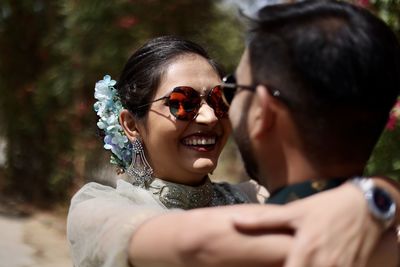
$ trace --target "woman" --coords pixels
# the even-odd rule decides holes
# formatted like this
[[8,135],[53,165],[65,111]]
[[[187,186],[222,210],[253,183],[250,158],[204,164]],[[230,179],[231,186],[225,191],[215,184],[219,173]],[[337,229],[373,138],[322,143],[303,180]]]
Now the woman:
[[[151,258],[164,257],[166,266],[185,265],[184,259],[195,245],[190,241],[191,223],[182,224],[190,215],[188,223],[205,219],[194,214],[178,212],[182,210],[222,205],[255,202],[259,196],[260,187],[247,183],[247,190],[243,190],[238,186],[211,183],[208,176],[216,167],[218,158],[230,132],[230,127],[221,86],[221,73],[218,67],[202,48],[195,44],[177,37],[161,37],[152,40],[136,51],[128,61],[117,84],[107,77],[96,85],[96,98],[100,100],[95,106],[100,118],[98,126],[106,131],[105,147],[113,152],[112,160],[126,171],[127,181],[119,180],[116,189],[93,183],[86,184],[72,199],[68,220],[68,234],[75,266],[127,266],[131,264],[138,266],[149,266]],[[269,249],[269,255],[261,245],[268,241],[262,236],[257,239],[257,245],[246,246],[252,238],[236,232],[231,241],[236,250],[219,246],[216,251],[236,261],[228,264],[239,266],[244,262],[249,266],[257,266],[272,263],[282,263],[287,252],[290,237],[286,235],[277,235],[274,240],[274,249]],[[223,223],[237,210],[232,208],[232,213],[222,218],[218,209],[211,209],[213,214],[205,224],[214,227],[210,230],[196,227],[195,231],[202,232],[211,240],[216,240],[228,224]],[[164,222],[161,227],[150,228],[153,216]],[[146,239],[135,240],[135,233],[140,232],[143,227]],[[215,258],[216,254],[210,253],[203,262],[211,262],[208,257]],[[235,251],[234,257],[225,251]],[[147,246],[155,249],[139,250]],[[119,114],[119,125],[115,116]],[[180,227],[174,229],[174,223]]]
[[[130,223],[137,225],[150,216],[163,212],[168,208],[187,209],[228,204],[247,203],[256,195],[256,186],[251,194],[247,194],[227,184],[212,184],[207,175],[216,168],[218,158],[230,132],[230,126],[227,114],[228,109],[220,95],[221,73],[217,65],[211,60],[203,49],[194,43],[175,37],[161,37],[151,41],[133,54],[127,63],[115,87],[124,108],[113,113],[106,109],[114,99],[114,106],[120,106],[112,92],[107,90],[115,83],[108,77],[98,83],[95,97],[102,100],[96,103],[95,108],[100,116],[99,127],[106,130],[105,146],[113,152],[112,160],[126,170],[127,182],[119,179],[116,190],[93,183],[84,186],[72,200],[69,218],[68,233],[76,266],[85,266],[86,262],[97,262],[96,255],[90,260],[91,252],[82,250],[86,243],[97,239],[99,234],[105,231],[102,225],[96,225],[91,221],[82,227],[82,212],[87,213],[81,206],[96,202],[94,209],[103,209],[117,201],[125,202],[112,208],[114,212],[121,211],[122,216],[135,216]],[[129,236],[122,232],[115,242],[121,245],[108,249],[116,252],[125,249]],[[113,118],[115,113],[120,115],[121,128]],[[89,237],[84,240],[80,238],[82,229]],[[109,259],[120,255],[107,257],[115,267],[117,259]],[[124,221],[117,216],[110,219]],[[97,212],[93,210],[91,214],[98,216]],[[134,152],[130,156],[131,144]],[[125,140],[124,133],[129,139]],[[102,246],[107,244],[97,243]]]

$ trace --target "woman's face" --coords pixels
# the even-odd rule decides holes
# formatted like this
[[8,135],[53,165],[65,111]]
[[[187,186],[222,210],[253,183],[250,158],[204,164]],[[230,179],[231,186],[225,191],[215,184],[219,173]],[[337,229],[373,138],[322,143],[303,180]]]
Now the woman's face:
[[[227,140],[230,130],[229,117],[217,118],[213,109],[203,100],[198,113],[193,120],[186,121],[178,120],[170,113],[169,108],[163,100],[152,103],[145,121],[136,125],[144,144],[147,158],[154,171],[154,176],[165,180],[184,184],[193,185],[200,184],[205,176],[216,168],[220,153]],[[195,54],[189,54],[179,57],[169,65],[161,79],[154,98],[157,99],[166,95],[178,86],[187,86],[191,87],[203,95],[210,90],[221,83],[219,76],[206,59]],[[208,145],[203,145],[204,141]]]

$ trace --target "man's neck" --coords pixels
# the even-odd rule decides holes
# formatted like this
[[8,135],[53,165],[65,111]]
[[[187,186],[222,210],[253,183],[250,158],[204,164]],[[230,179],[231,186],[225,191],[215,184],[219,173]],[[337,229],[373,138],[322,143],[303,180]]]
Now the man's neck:
[[259,162],[260,170],[260,176],[263,178],[259,181],[267,187],[270,192],[273,192],[280,188],[290,185],[307,181],[312,180],[346,178],[362,175],[364,167],[364,165],[359,163],[345,163],[325,165],[320,165],[314,164],[300,153],[291,153],[290,157],[285,157],[285,159],[278,162],[276,160],[271,164]]

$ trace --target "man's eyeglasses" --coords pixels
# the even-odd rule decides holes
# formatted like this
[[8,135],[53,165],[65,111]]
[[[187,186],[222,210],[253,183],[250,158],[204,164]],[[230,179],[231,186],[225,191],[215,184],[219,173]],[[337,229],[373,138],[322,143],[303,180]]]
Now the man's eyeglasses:
[[219,118],[227,116],[229,105],[225,101],[223,95],[223,91],[222,86],[218,85],[211,89],[206,95],[202,95],[197,91],[191,87],[187,86],[180,86],[173,89],[172,92],[165,96],[152,101],[146,104],[139,106],[138,109],[149,105],[157,101],[166,100],[165,103],[169,108],[170,112],[176,119],[183,120],[192,120],[196,117],[201,106],[203,98],[209,106],[214,110],[215,115]]
[[[223,78],[223,84],[221,85],[223,94],[223,98],[225,102],[229,107],[235,95],[239,89],[246,90],[255,91],[256,87],[255,85],[251,86],[252,85],[243,85],[237,84],[236,79],[236,77],[232,74],[229,75]],[[281,95],[280,91],[272,88],[268,85],[268,89],[273,96],[278,97]]]

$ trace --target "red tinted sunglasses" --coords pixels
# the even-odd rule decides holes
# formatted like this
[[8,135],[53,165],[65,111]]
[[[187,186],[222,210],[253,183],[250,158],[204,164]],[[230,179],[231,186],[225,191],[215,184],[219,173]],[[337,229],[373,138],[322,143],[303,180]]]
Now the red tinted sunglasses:
[[205,99],[206,103],[214,110],[216,117],[221,118],[227,116],[228,111],[229,107],[224,98],[223,93],[223,88],[219,85],[212,88],[206,95],[202,95],[197,91],[191,87],[187,86],[182,86],[176,87],[166,96],[159,98],[148,103],[140,106],[139,105],[138,109],[149,105],[156,101],[166,100],[165,105],[169,106],[170,113],[176,118],[180,120],[191,120],[196,117],[201,106],[202,99]]

